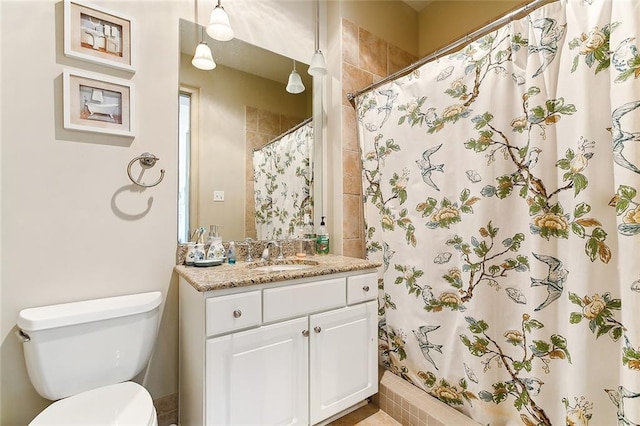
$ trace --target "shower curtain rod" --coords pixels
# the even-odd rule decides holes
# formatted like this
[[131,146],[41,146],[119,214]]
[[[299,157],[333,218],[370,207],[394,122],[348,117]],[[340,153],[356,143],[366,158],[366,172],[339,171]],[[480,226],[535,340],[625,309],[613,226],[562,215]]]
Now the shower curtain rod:
[[375,89],[388,82],[406,75],[423,65],[445,54],[460,48],[493,31],[497,28],[515,19],[525,15],[542,6],[562,0],[534,0],[512,11],[479,29],[470,33],[455,41],[396,72],[354,93],[348,93],[347,98],[352,105],[355,98],[363,94]]
[[264,148],[270,145],[279,140],[283,137],[294,132],[312,121],[313,117],[309,117],[290,129],[266,143],[262,146],[257,148],[253,148],[251,152],[255,152]]

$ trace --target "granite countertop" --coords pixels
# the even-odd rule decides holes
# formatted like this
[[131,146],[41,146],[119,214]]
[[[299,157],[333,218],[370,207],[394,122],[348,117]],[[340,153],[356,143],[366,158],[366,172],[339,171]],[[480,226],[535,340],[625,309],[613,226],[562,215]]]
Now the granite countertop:
[[286,259],[289,263],[304,262],[317,262],[318,264],[309,268],[283,271],[261,271],[254,269],[266,262],[239,262],[233,265],[223,264],[218,266],[202,267],[179,265],[175,266],[175,271],[195,288],[199,292],[241,287],[287,280],[318,276],[336,273],[347,272],[371,269],[379,267],[382,263],[336,255],[318,255],[301,259],[290,257]]

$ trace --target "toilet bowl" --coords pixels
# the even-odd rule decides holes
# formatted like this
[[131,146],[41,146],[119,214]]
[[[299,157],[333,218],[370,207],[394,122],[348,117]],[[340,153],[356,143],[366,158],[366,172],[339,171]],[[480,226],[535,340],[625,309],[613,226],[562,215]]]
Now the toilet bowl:
[[159,307],[163,297],[160,292],[145,293],[25,309],[20,312],[17,323],[20,330],[18,334],[23,342],[25,360],[29,377],[37,392],[45,398],[55,401],[31,421],[31,426],[97,426],[110,425],[133,426],[157,426],[157,418],[151,395],[144,387],[130,380],[139,374],[148,363],[155,341],[159,320]]

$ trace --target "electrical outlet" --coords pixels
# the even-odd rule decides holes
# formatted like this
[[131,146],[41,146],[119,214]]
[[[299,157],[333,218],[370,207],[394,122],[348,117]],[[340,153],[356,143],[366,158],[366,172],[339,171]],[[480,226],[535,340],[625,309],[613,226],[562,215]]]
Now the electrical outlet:
[[215,190],[213,196],[213,201],[216,202],[220,202],[224,201],[224,191]]

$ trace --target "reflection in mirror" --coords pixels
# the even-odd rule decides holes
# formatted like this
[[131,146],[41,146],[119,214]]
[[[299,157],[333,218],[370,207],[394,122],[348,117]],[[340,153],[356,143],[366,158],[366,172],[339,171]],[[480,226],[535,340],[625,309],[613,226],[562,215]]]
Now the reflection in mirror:
[[258,149],[254,149],[253,156],[253,162],[256,235],[260,240],[281,239],[303,236],[298,233],[312,216],[313,201],[312,196],[313,175],[310,166],[313,144],[313,130],[311,119],[304,121],[297,126]]
[[[206,41],[211,48],[217,67],[209,72],[192,67],[191,60],[202,33],[200,25],[184,20],[180,20],[181,47],[180,70],[179,207],[179,242],[186,242],[195,229],[219,224],[223,240],[286,238],[294,234],[297,224],[302,225],[303,213],[310,213],[313,218],[310,183],[312,179],[313,127],[311,123],[304,123],[312,114],[312,80],[307,71],[308,66],[296,61],[296,67],[306,89],[301,93],[293,94],[286,91],[287,82],[293,68],[293,60],[236,39],[226,42],[218,42],[207,37]],[[267,165],[267,154],[273,156],[270,173],[264,165],[254,177],[254,156]],[[263,184],[269,183],[270,187],[254,187],[256,175]],[[306,181],[306,190],[299,186]],[[286,200],[282,199],[283,193],[288,194]],[[294,179],[285,182],[284,177]]]

